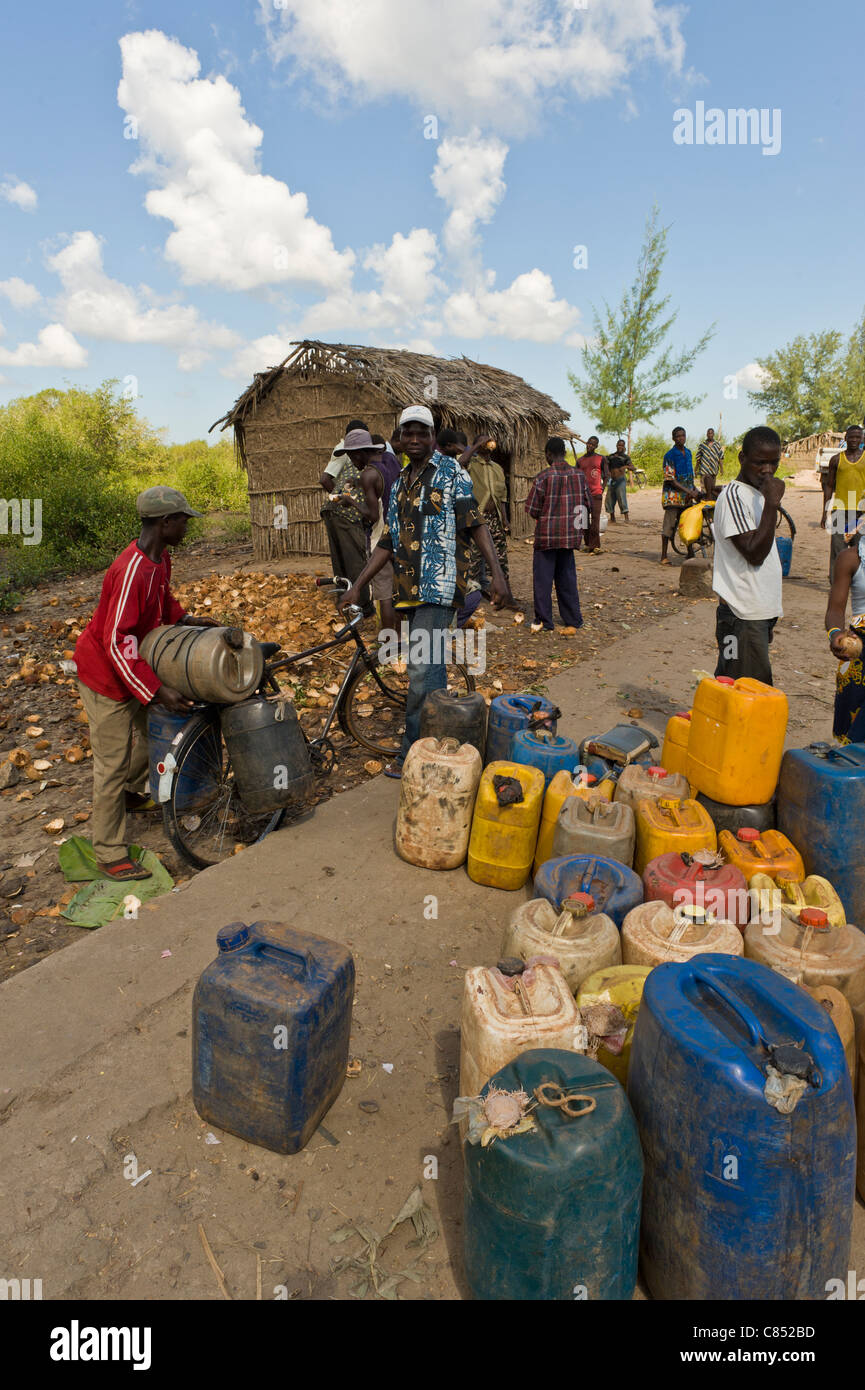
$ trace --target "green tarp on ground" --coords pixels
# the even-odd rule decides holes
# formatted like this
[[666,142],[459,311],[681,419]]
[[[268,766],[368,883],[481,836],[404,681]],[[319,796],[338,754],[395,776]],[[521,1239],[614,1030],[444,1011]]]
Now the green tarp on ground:
[[130,857],[150,871],[150,879],[116,881],[103,877],[97,868],[91,841],[79,836],[70,836],[59,848],[58,859],[66,881],[86,883],[62,911],[63,918],[82,928],[97,928],[114,919],[135,915],[135,910],[127,912],[124,904],[126,899],[132,897],[143,903],[168,891],[174,886],[173,879],[154,853],[135,845],[130,846]]

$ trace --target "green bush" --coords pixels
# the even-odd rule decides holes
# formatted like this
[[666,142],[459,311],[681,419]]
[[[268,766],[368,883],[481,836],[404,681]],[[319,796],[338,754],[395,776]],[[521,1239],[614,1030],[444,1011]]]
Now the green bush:
[[[224,529],[234,535],[249,534],[245,473],[236,466],[232,447],[225,439],[212,447],[202,440],[167,447],[109,380],[94,392],[49,390],[14,401],[0,411],[0,475],[4,501],[41,501],[41,541],[27,546],[22,535],[11,533],[10,509],[0,509],[0,609],[16,602],[16,591],[53,574],[106,566],[139,530],[134,498],[145,488],[161,482],[180,488],[198,510],[238,513]],[[203,523],[195,523],[188,534],[201,533]]]

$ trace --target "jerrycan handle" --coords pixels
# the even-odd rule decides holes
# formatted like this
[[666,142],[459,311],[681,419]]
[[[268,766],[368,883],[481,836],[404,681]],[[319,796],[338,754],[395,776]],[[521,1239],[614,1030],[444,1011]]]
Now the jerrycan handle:
[[693,978],[698,982],[716,993],[738,1017],[745,1026],[752,1044],[759,1044],[766,1048],[767,1044],[756,1016],[750,1008],[725,986],[718,981],[706,970],[696,969]]
[[275,959],[282,967],[289,966],[300,980],[306,980],[314,971],[315,963],[313,955],[307,950],[290,948],[264,940],[258,940],[253,945],[253,952],[260,957],[264,956]]
[[592,859],[582,875],[581,880],[581,892],[590,893],[591,885],[593,879],[596,875],[597,865],[597,859]]

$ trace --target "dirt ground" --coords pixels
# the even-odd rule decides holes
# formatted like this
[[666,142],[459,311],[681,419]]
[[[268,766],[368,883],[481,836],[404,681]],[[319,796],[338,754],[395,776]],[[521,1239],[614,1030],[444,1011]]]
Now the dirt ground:
[[[436,874],[399,861],[391,845],[398,784],[365,775],[317,807],[314,815],[221,865],[194,876],[143,910],[137,923],[118,921],[92,933],[67,931],[56,919],[35,918],[4,946],[11,971],[0,996],[0,1240],[6,1277],[42,1278],[45,1299],[216,1300],[367,1298],[393,1298],[436,1300],[463,1298],[461,1156],[449,1115],[458,1088],[460,1003],[465,969],[496,959],[506,918],[530,892],[506,893],[473,885],[462,869]],[[249,1145],[201,1121],[191,1103],[190,1018],[194,982],[215,953],[215,933],[227,921],[281,920],[348,944],[358,967],[350,1049],[360,1065],[304,1152],[285,1158]],[[632,711],[660,734],[669,713],[689,702],[699,671],[714,664],[713,601],[679,596],[677,568],[658,567],[660,501],[656,492],[632,498],[632,522],[608,531],[603,555],[578,560],[586,625],[576,638],[530,634],[527,627],[490,615],[490,677],[510,680],[523,670],[562,707],[561,730],[576,738],[608,728]],[[788,489],[789,507],[800,529],[774,654],[776,680],[790,695],[790,746],[829,736],[834,672],[822,634],[828,540],[818,527],[819,500],[811,490]],[[40,720],[56,753],[81,726],[70,724],[74,695],[35,686]],[[62,767],[63,799],[46,798],[45,811],[89,806],[86,761]],[[13,825],[4,863],[52,842],[33,821]],[[417,1233],[409,1221],[386,1233],[417,1187],[439,1235]],[[97,580],[65,586],[60,613],[88,612]],[[4,748],[20,744],[23,715],[9,703],[15,685],[6,689]],[[527,599],[530,549],[513,546],[515,589]],[[857,1204],[851,1267],[865,1266],[865,1208]],[[211,559],[193,551],[178,560],[179,583],[190,581]],[[36,593],[15,617],[44,624],[42,601],[60,594]],[[25,886],[26,900],[37,901],[40,873],[54,872],[48,851]],[[0,799],[5,820],[30,802]],[[243,556],[234,552],[220,561],[233,573]]]

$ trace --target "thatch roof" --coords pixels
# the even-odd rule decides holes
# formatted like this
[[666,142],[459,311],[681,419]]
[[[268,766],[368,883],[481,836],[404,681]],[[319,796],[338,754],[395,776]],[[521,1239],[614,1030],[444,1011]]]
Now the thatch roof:
[[534,426],[550,433],[561,432],[568,413],[549,396],[536,390],[515,374],[464,357],[448,359],[402,350],[328,343],[309,339],[293,345],[294,350],[277,366],[258,374],[228,412],[210,427],[242,427],[283,373],[306,377],[342,375],[359,386],[376,386],[392,403],[395,410],[408,404],[428,400],[430,378],[435,378],[436,394],[430,404],[442,425],[452,425],[460,421],[476,421],[516,444],[523,441]]

